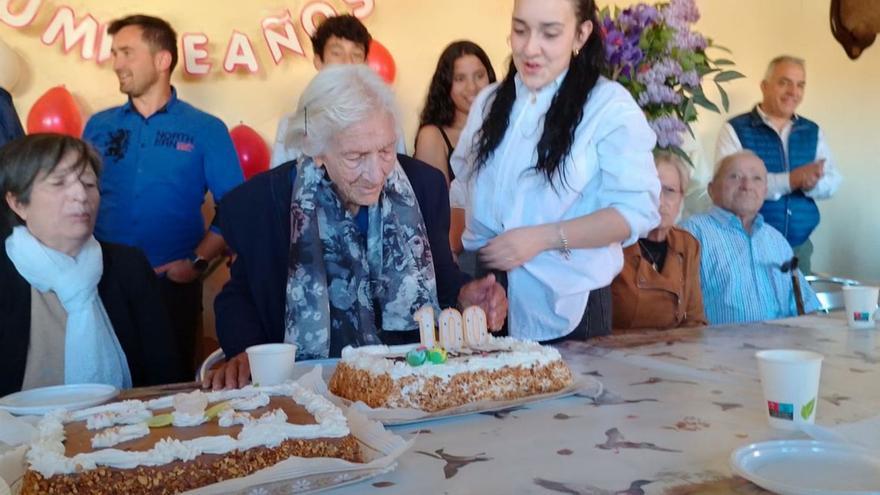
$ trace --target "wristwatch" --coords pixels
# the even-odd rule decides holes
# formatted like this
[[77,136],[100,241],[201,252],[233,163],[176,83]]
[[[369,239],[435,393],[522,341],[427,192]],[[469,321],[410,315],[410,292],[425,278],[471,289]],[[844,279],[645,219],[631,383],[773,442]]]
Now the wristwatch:
[[200,273],[205,271],[209,266],[209,260],[206,259],[195,253],[193,253],[189,258],[192,263],[194,269]]

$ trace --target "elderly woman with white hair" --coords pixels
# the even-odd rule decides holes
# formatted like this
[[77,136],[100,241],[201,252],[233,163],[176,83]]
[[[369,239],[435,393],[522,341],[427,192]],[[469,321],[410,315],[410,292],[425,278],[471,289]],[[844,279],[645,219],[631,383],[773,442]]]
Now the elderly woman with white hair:
[[250,379],[246,347],[275,341],[297,344],[297,360],[338,356],[344,346],[418,341],[418,328],[412,314],[424,305],[439,307],[480,305],[486,310],[490,329],[502,327],[508,304],[503,290],[492,275],[472,282],[453,262],[448,242],[449,206],[445,176],[427,164],[396,153],[397,108],[390,88],[365,65],[326,66],[307,86],[287,127],[291,146],[302,151],[302,158],[256,177],[225,196],[219,210],[225,240],[236,253],[230,280],[215,301],[218,338],[228,360],[203,383],[214,388],[243,386]]
[[612,284],[612,296],[613,332],[635,329],[663,329],[706,325],[700,281],[700,244],[690,233],[674,226],[682,211],[683,197],[689,183],[689,170],[679,157],[669,152],[659,152],[654,156],[661,187],[659,212],[661,219],[660,225],[649,232],[647,236],[624,250],[624,267]]

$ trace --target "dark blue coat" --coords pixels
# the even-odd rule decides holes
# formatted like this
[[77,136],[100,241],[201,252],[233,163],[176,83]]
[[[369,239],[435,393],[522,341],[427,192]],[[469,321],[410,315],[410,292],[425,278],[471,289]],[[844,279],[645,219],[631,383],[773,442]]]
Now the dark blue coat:
[[[292,193],[291,169],[295,162],[288,163],[254,177],[227,194],[220,203],[219,211],[221,230],[228,245],[237,255],[231,269],[231,278],[215,300],[216,329],[220,344],[226,356],[231,357],[243,352],[248,346],[283,341],[285,332],[285,296],[289,264],[290,224],[289,212]],[[418,160],[399,154],[397,158],[411,183],[423,216],[433,256],[439,301],[442,307],[455,306],[460,288],[470,280],[453,261],[449,244],[450,211],[447,186],[442,172]]]
[[0,87],[0,148],[8,142],[23,136],[24,134],[20,121],[13,103],[11,95],[4,89]]

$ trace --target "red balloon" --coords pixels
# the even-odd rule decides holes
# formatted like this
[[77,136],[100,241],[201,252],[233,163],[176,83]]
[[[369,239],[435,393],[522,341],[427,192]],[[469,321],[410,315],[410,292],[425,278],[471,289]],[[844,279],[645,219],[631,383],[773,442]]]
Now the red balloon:
[[269,148],[261,136],[252,128],[241,123],[230,131],[230,135],[237,153],[242,170],[246,180],[259,173],[268,170],[270,161],[270,152]]
[[35,102],[28,115],[27,122],[27,130],[29,134],[38,133],[58,133],[80,138],[83,128],[83,120],[79,107],[70,92],[64,86],[57,86],[50,89]]
[[385,46],[374,39],[371,42],[367,58],[367,64],[381,77],[390,85],[394,82],[396,74],[396,65],[391,54]]

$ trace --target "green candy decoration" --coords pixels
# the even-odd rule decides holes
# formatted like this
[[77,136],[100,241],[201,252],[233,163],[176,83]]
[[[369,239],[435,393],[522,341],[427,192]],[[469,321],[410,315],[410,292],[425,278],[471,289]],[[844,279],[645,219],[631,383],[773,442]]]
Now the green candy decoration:
[[409,365],[416,367],[423,365],[426,361],[427,357],[427,352],[422,348],[409,350],[406,355],[406,360]]
[[427,357],[430,362],[434,364],[442,364],[446,362],[447,358],[447,354],[446,350],[440,347],[433,347],[428,353]]

